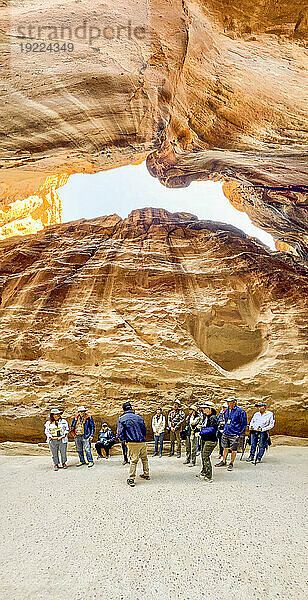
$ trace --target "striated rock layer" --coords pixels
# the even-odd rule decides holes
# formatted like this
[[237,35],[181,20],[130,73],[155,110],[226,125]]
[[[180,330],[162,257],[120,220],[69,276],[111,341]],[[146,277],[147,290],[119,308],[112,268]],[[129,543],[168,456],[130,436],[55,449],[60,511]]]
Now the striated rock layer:
[[199,220],[193,215],[150,208],[134,211],[124,220],[115,215],[50,227],[34,235],[5,240],[0,245],[0,271],[1,301],[0,312],[1,424],[2,440],[39,441],[43,439],[42,427],[50,408],[55,405],[64,409],[67,416],[72,415],[79,403],[85,403],[98,421],[105,419],[114,427],[123,402],[130,398],[149,424],[151,416],[158,404],[167,410],[175,397],[180,398],[186,407],[207,395],[219,404],[228,394],[235,394],[251,415],[254,400],[267,397],[277,419],[276,433],[302,436],[308,434],[305,407],[306,374],[304,354],[307,349],[307,273],[298,258],[272,252],[231,226]]
[[[270,228],[276,238],[305,253],[304,235],[298,223],[307,204],[302,195],[307,192],[307,142],[306,63],[307,11],[300,0],[262,1],[199,0],[135,0],[99,3],[89,0],[78,2],[69,0],[63,5],[56,0],[18,0],[0,6],[2,67],[3,79],[0,92],[0,183],[4,197],[9,190],[11,203],[18,197],[22,183],[27,191],[24,196],[36,195],[43,177],[64,173],[93,172],[146,159],[150,172],[166,186],[187,186],[192,180],[214,178],[234,180],[244,186],[249,201],[243,203],[243,209],[252,212],[248,205],[254,203],[253,217]],[[31,34],[31,42],[57,40],[63,25],[72,27],[74,52],[27,52],[21,48]],[[84,38],[73,34],[84,21],[95,26],[122,27],[120,39],[89,38],[89,30]],[[145,35],[129,36],[127,22],[144,28]],[[41,30],[51,22],[57,31]],[[278,204],[279,211],[271,210]]]

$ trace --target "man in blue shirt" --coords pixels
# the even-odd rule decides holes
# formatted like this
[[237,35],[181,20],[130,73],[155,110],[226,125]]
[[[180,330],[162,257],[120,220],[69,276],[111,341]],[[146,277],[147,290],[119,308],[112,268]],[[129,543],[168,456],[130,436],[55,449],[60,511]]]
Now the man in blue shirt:
[[222,436],[221,441],[223,449],[223,456],[221,461],[214,466],[221,467],[226,466],[227,456],[230,449],[231,452],[231,459],[227,471],[232,471],[239,443],[240,436],[245,430],[247,426],[247,416],[245,411],[241,408],[237,406],[237,401],[235,397],[231,397],[226,400],[228,407],[224,414],[225,425]]
[[143,474],[139,475],[143,479],[150,480],[146,443],[145,441],[147,432],[144,420],[141,416],[135,414],[129,401],[123,404],[124,414],[119,417],[117,421],[117,437],[122,442],[126,442],[128,447],[130,462],[129,478],[127,480],[128,485],[134,488],[135,484],[136,469],[139,458],[141,459],[143,467]]

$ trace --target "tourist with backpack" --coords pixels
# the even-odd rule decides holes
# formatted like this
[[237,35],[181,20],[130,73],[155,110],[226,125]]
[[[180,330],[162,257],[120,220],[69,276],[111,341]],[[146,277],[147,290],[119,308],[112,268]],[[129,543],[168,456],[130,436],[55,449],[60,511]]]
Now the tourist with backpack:
[[84,453],[85,454],[88,462],[88,467],[93,467],[94,463],[91,448],[91,442],[94,436],[95,428],[93,417],[89,414],[84,406],[80,406],[77,411],[77,415],[73,418],[70,432],[74,438],[76,450],[79,456],[79,463],[75,466],[79,467],[86,464]]
[[198,428],[201,424],[203,420],[203,415],[199,411],[197,405],[193,405],[190,407],[190,411],[186,419],[185,435],[186,449],[186,459],[183,463],[191,467],[195,466],[196,462],[197,449],[198,439]]
[[231,453],[231,459],[227,469],[227,470],[232,472],[241,436],[247,427],[247,416],[245,411],[237,405],[237,401],[235,397],[230,397],[226,399],[228,406],[225,412],[225,424],[222,436],[223,457],[221,461],[214,466],[219,467],[225,467],[227,464],[227,457],[230,449]]
[[219,454],[218,459],[222,459],[223,452],[222,441],[221,442],[223,432],[225,425],[225,412],[228,407],[227,401],[222,404],[222,408],[220,412],[217,417],[218,423],[218,429],[217,433],[219,448]]
[[213,471],[210,457],[217,444],[217,438],[218,422],[213,402],[209,400],[200,405],[204,412],[204,420],[200,430],[201,444],[201,448],[202,468],[200,474],[196,476],[209,483],[213,481],[212,477]]

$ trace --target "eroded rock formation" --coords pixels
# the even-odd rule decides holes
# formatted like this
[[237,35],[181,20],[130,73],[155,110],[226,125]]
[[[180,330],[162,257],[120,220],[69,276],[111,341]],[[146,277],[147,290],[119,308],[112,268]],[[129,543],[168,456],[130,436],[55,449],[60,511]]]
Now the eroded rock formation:
[[[92,0],[66,2],[63,6],[54,0],[47,2],[33,0],[6,4],[1,9],[4,84],[0,91],[1,177],[5,194],[9,180],[11,202],[18,196],[23,180],[28,190],[24,197],[37,194],[42,177],[62,173],[91,172],[146,159],[150,172],[168,186],[184,186],[196,179],[218,178],[242,184],[249,199],[242,207],[250,213],[253,201],[253,219],[270,228],[275,238],[294,247],[303,257],[305,242],[299,222],[307,206],[303,199],[307,184],[307,159],[306,154],[307,108],[305,104],[307,11],[300,0],[240,2],[225,0],[174,0],[170,2],[138,0],[107,2],[102,7]],[[26,41],[53,42],[59,38],[62,25],[71,27],[75,51],[32,53],[20,48]],[[108,34],[90,40],[89,27],[107,25]],[[129,35],[128,22],[146,29],[143,36]],[[85,20],[88,28],[84,39],[74,33]],[[46,23],[51,23],[56,31],[46,30]],[[120,37],[114,33],[122,26]]]
[[[0,205],[0,240],[9,237],[17,235],[26,235],[38,232],[48,225],[56,224],[61,222],[61,201],[56,190],[67,182],[69,176],[65,173],[61,175],[45,177],[43,182],[36,194],[24,198],[26,190],[23,182],[22,190],[19,199],[15,195],[15,200],[10,202],[9,187],[5,196],[3,195]],[[15,186],[18,183],[14,181]]]
[[192,215],[151,208],[132,212],[124,221],[116,215],[52,226],[35,235],[5,240],[0,245],[0,272],[1,302],[0,311],[1,425],[2,439],[38,441],[43,439],[42,426],[49,409],[56,404],[70,416],[81,402],[89,407],[98,421],[106,419],[114,426],[124,400],[131,398],[137,410],[145,415],[147,422],[158,404],[168,409],[174,397],[179,397],[187,407],[194,401],[207,395],[219,403],[231,392],[250,413],[255,400],[267,396],[277,419],[276,433],[303,435],[307,433],[305,414],[305,363],[307,308],[307,289],[306,270],[297,258],[272,252],[230,226],[199,220]]

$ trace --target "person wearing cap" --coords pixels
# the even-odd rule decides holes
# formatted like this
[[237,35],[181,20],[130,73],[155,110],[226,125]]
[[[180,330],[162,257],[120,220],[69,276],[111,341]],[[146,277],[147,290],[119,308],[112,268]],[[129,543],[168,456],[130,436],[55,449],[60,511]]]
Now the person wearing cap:
[[268,446],[269,438],[269,431],[274,427],[275,423],[274,413],[266,409],[266,402],[258,402],[255,406],[259,408],[252,418],[249,425],[251,440],[251,448],[249,457],[245,460],[248,462],[254,462],[256,450],[258,444],[258,450],[256,458],[256,462],[261,462],[264,453]]
[[50,418],[45,424],[45,433],[52,457],[55,471],[58,471],[60,463],[59,455],[60,453],[62,468],[67,469],[67,448],[69,428],[67,421],[63,418],[60,410],[56,409],[52,409],[50,412]]
[[149,480],[149,468],[146,443],[146,435],[147,431],[144,420],[141,416],[134,413],[130,402],[125,402],[123,405],[124,414],[119,417],[117,421],[117,437],[121,442],[125,441],[127,444],[130,461],[129,476],[126,483],[132,487],[135,487],[135,481],[137,465],[140,458],[143,466],[143,472],[140,476],[142,479]]
[[230,449],[231,453],[231,459],[228,467],[228,471],[232,471],[241,435],[245,430],[247,426],[247,416],[245,411],[241,408],[237,406],[237,401],[235,397],[231,397],[226,400],[228,407],[225,412],[225,424],[222,436],[223,457],[221,461],[214,466],[218,467],[222,467],[226,466],[227,456]]
[[223,449],[221,439],[225,424],[225,412],[228,407],[227,401],[222,404],[222,408],[220,412],[217,417],[218,423],[218,429],[217,434],[219,446],[219,454],[218,459],[221,459],[223,454]]
[[203,420],[203,415],[199,411],[197,405],[191,405],[189,413],[186,419],[186,459],[184,463],[191,467],[195,466],[196,462],[197,447],[198,437],[198,428],[201,424]]
[[106,459],[110,459],[110,449],[115,443],[115,436],[111,428],[110,429],[105,421],[102,426],[98,436],[98,440],[95,445],[96,450],[98,455],[98,459],[103,457],[102,452],[103,448],[105,452]]
[[198,477],[206,482],[212,482],[212,466],[210,457],[217,444],[217,436],[218,422],[213,402],[209,400],[201,404],[204,414],[204,420],[200,430],[201,444],[201,448],[202,468],[200,474],[196,476]]
[[78,453],[80,462],[76,466],[81,466],[86,464],[84,453],[85,453],[88,463],[88,467],[92,467],[94,464],[91,449],[91,442],[94,436],[95,428],[93,417],[89,414],[84,406],[80,406],[77,410],[77,415],[73,418],[70,431],[74,439],[77,452]]
[[175,448],[175,440],[177,443],[177,458],[181,458],[181,439],[180,435],[185,418],[185,414],[183,410],[181,410],[181,404],[177,399],[174,403],[173,410],[171,410],[168,416],[168,426],[170,433],[170,451],[169,456],[173,456]]
[[159,447],[159,456],[162,457],[163,447],[164,435],[166,424],[166,420],[161,408],[158,407],[155,414],[152,419],[152,428],[154,436],[155,447],[153,456],[158,456],[158,445]]

